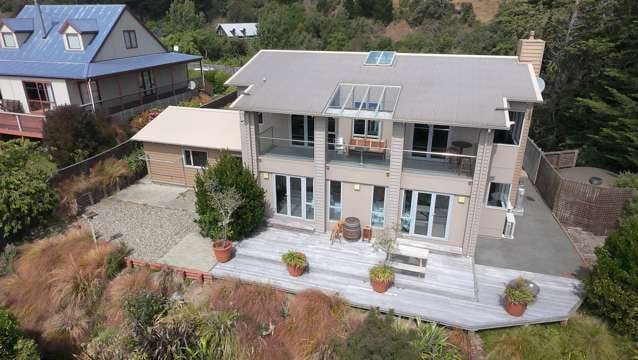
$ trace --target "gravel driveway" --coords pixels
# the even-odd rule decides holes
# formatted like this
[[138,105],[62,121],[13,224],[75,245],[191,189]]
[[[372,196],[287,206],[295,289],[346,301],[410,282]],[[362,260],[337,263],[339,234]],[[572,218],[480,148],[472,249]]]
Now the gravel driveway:
[[[192,191],[182,187],[159,185],[142,181],[88,208],[86,213],[93,211],[98,214],[91,221],[99,237],[108,241],[122,241],[132,248],[134,257],[150,261],[156,261],[166,254],[170,249],[189,234],[197,234],[199,229],[194,220],[196,216],[192,206],[184,206],[183,201],[193,201]],[[165,201],[172,197],[176,198],[175,202]]]

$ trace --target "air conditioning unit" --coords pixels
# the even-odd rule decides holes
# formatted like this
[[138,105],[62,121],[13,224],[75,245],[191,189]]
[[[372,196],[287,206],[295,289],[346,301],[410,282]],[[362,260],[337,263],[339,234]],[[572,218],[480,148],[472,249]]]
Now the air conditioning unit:
[[504,226],[503,233],[502,237],[509,239],[514,239],[515,227],[516,223],[514,214],[511,212],[507,212],[506,215],[506,220]]

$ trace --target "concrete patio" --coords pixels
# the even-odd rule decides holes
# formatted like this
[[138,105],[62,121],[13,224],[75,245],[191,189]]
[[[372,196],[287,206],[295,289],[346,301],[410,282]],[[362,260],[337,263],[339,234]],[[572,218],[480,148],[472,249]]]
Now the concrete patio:
[[[370,267],[381,262],[384,257],[382,253],[374,251],[369,243],[359,241],[330,244],[329,234],[308,234],[279,229],[271,227],[238,244],[234,258],[230,262],[217,264],[212,269],[213,276],[221,278],[237,278],[243,281],[268,284],[293,293],[309,288],[314,288],[343,296],[351,305],[363,308],[379,307],[383,311],[393,310],[399,315],[415,317],[473,331],[483,329],[566,320],[581,304],[581,283],[576,279],[474,264],[470,258],[431,253],[427,261],[425,279],[397,273],[394,287],[384,294],[375,293],[369,284],[368,271]],[[503,309],[501,297],[506,283],[520,275],[537,283],[542,288],[538,299],[521,318],[509,316]],[[289,277],[285,266],[281,261],[281,255],[289,250],[302,251],[308,256],[309,272],[298,278]]]

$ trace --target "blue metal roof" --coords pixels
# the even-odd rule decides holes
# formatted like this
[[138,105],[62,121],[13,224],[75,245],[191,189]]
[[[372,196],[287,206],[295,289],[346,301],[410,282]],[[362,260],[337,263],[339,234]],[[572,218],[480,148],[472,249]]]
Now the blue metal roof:
[[96,19],[67,19],[66,23],[80,33],[97,33],[99,30],[98,24]]
[[[125,9],[125,5],[41,5],[47,37],[43,37],[43,31],[38,22],[35,22],[34,33],[17,49],[0,48],[0,75],[14,76],[72,79],[83,79],[177,63],[196,61],[202,57],[176,53],[159,53],[97,62],[93,63],[93,59]],[[59,31],[66,23],[81,32],[92,32],[97,30],[95,37],[84,51],[66,51],[64,44],[64,40]],[[24,27],[28,21],[33,28],[33,20],[36,15],[34,6],[29,5],[24,7],[15,19],[2,19]]]
[[0,20],[0,28],[3,24],[5,25],[14,32],[33,32],[34,28],[34,23],[33,19],[25,18],[17,19],[19,18],[4,18]]

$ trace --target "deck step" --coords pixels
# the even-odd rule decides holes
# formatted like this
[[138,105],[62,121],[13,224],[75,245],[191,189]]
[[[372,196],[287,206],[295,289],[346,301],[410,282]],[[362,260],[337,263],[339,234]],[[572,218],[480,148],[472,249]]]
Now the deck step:
[[275,216],[268,219],[267,222],[268,226],[280,229],[287,230],[299,231],[311,234],[315,232],[315,226],[303,221],[297,221],[293,219],[284,219]]

